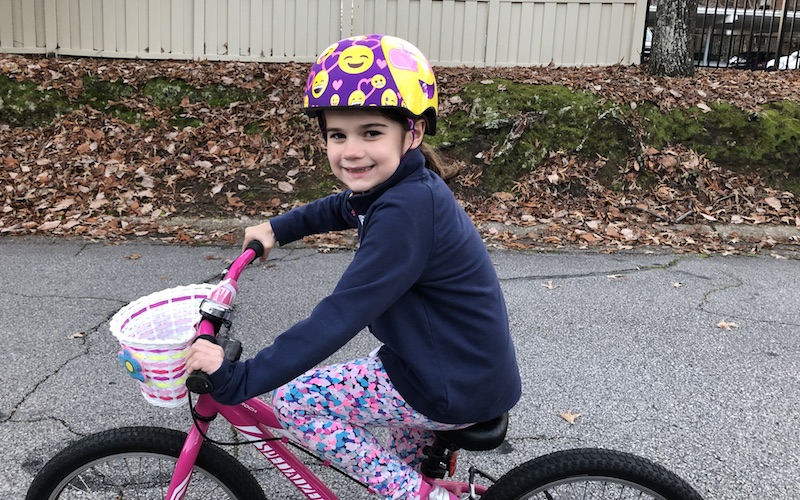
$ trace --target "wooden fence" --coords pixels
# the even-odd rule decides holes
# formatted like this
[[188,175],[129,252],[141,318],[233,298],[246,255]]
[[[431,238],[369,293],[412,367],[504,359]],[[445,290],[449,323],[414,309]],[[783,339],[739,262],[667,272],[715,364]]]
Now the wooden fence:
[[309,62],[331,42],[352,35],[374,32],[393,34],[407,39],[421,48],[435,65],[499,66],[552,64],[566,66],[639,63],[648,0],[0,0],[0,52],[153,59],[163,58],[285,62]]

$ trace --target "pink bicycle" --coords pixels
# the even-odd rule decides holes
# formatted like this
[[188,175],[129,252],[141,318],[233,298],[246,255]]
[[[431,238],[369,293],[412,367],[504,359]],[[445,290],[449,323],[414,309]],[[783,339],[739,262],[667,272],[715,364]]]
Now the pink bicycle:
[[[142,384],[143,393],[151,402],[168,406],[184,398],[192,399],[183,386],[184,379],[190,391],[200,394],[191,410],[194,424],[187,433],[156,427],[128,427],[112,429],[88,436],[67,447],[48,462],[37,475],[27,493],[26,500],[85,499],[231,499],[250,500],[267,498],[261,485],[243,465],[207,437],[211,423],[218,415],[226,420],[308,499],[335,500],[340,498],[299,459],[294,450],[306,450],[288,437],[268,403],[255,398],[235,406],[219,405],[209,395],[211,382],[204,373],[181,378],[178,386],[169,377],[180,369],[140,367],[140,361],[155,365],[167,358],[177,358],[164,349],[138,350],[132,346],[119,355],[123,363]],[[702,498],[687,482],[658,464],[624,452],[600,449],[577,449],[561,451],[530,460],[496,479],[472,466],[467,481],[454,481],[457,450],[492,450],[504,441],[509,418],[505,416],[456,431],[439,432],[423,463],[421,472],[463,498],[489,500],[556,499],[560,498],[693,500]],[[255,241],[231,264],[219,285],[153,302],[145,308],[130,311],[126,321],[131,321],[157,306],[177,304],[201,297],[199,307],[202,319],[193,334],[216,338],[223,325],[230,325],[232,305],[238,288],[237,281],[244,268],[264,252],[262,246]],[[237,341],[220,341],[230,359],[237,359],[242,350]],[[165,387],[173,392],[150,392],[150,386]],[[148,387],[141,372],[148,371]]]

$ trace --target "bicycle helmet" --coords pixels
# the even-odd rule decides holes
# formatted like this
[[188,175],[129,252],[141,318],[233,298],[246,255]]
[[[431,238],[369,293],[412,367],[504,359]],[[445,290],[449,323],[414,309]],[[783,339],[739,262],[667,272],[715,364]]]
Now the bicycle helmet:
[[334,108],[352,108],[366,106],[397,110],[411,119],[424,118],[426,125],[426,134],[435,135],[438,109],[438,90],[432,68],[420,50],[406,40],[388,35],[369,34],[344,39],[331,45],[320,54],[310,71],[304,94],[303,107],[307,116],[320,118],[324,110]]

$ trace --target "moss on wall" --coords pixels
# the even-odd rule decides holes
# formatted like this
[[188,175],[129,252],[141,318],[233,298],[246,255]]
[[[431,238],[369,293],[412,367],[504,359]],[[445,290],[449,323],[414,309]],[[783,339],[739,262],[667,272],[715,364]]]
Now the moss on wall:
[[59,90],[51,89],[40,90],[35,83],[28,81],[18,82],[4,75],[0,75],[0,122],[5,122],[15,125],[31,127],[51,122],[57,116],[71,111],[76,107],[76,103],[71,103],[65,94]]
[[687,110],[674,110],[668,114],[662,114],[654,105],[646,103],[638,108],[639,115],[645,119],[646,137],[648,143],[655,147],[660,148],[673,144],[681,144],[697,151],[716,163],[737,171],[757,171],[773,186],[797,192],[800,179],[800,102],[782,100],[765,104],[762,111],[757,113],[745,112],[727,103],[710,104],[711,112],[704,112],[698,108]]
[[574,91],[562,86],[548,85],[529,85],[503,80],[468,84],[458,96],[468,111],[458,111],[441,120],[441,133],[434,137],[432,143],[445,151],[470,162],[481,151],[491,151],[483,172],[484,187],[491,191],[506,189],[524,172],[534,168],[553,151],[566,151],[590,158],[602,157],[608,159],[608,168],[613,169],[638,150],[638,141],[634,132],[628,125],[627,112],[610,103],[600,101],[598,97],[588,92]]
[[[761,113],[745,112],[727,103],[714,103],[706,113],[699,108],[679,109],[664,114],[652,103],[639,103],[635,111],[603,100],[591,93],[554,85],[532,85],[497,79],[471,83],[455,96],[448,96],[455,109],[440,120],[438,133],[429,141],[446,155],[481,165],[483,189],[489,192],[507,189],[524,173],[535,168],[555,150],[592,159],[599,157],[606,159],[606,166],[597,173],[599,180],[611,188],[619,168],[628,158],[639,156],[642,146],[664,147],[678,143],[693,149],[726,168],[757,171],[773,186],[800,194],[800,102],[781,100],[765,104]],[[179,80],[157,77],[138,88],[116,81],[104,81],[91,74],[83,77],[81,94],[72,100],[59,89],[44,89],[29,81],[19,81],[0,75],[0,121],[18,126],[35,127],[50,123],[58,116],[86,105],[117,118],[147,128],[156,124],[137,107],[124,104],[126,99],[144,96],[170,115],[170,124],[178,128],[204,126],[203,122],[181,106],[186,98],[190,104],[204,103],[211,107],[226,107],[235,102],[252,102],[266,97],[263,93],[214,83],[199,89]],[[242,125],[247,133],[270,135],[260,123],[247,123]],[[323,179],[314,194],[332,190],[327,179]]]

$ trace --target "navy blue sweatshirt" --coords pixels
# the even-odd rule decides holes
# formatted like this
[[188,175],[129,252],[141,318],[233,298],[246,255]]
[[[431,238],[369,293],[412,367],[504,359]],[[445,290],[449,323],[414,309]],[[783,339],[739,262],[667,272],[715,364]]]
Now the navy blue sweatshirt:
[[484,244],[472,223],[445,183],[425,166],[425,158],[417,149],[406,154],[394,175],[366,194],[354,194],[349,190],[317,200],[269,220],[279,244],[286,244],[311,234],[358,227],[359,247],[332,294],[320,302],[308,317],[277,337],[273,343],[247,362],[225,363],[211,377],[216,389],[211,395],[222,404],[234,404],[277,388],[327,359],[365,327],[384,344],[378,354],[394,386],[412,407],[432,419],[446,423],[465,423],[489,420],[511,409],[521,396],[521,383],[501,287]]

